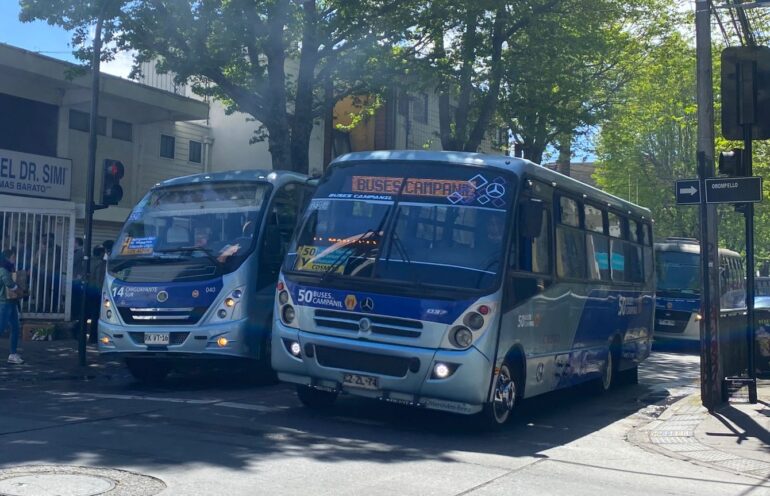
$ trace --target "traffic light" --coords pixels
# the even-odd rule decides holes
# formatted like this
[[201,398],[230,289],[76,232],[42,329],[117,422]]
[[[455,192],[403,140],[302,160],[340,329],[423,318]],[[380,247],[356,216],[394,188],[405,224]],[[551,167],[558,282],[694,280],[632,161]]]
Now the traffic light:
[[120,185],[120,181],[124,176],[125,168],[119,160],[105,159],[103,166],[102,199],[102,205],[106,206],[113,205],[117,205],[123,197],[123,190]]
[[747,172],[745,169],[745,164],[742,157],[743,155],[743,150],[739,148],[734,148],[733,150],[720,153],[719,159],[718,170],[719,174],[732,177],[743,177],[747,176]]

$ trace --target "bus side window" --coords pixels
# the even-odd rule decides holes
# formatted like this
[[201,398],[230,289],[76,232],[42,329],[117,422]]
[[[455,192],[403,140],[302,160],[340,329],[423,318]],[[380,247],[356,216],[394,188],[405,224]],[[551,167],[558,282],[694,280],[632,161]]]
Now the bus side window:
[[512,246],[515,269],[508,278],[509,288],[506,307],[510,308],[542,292],[550,283],[552,262],[551,257],[551,244],[552,236],[551,213],[550,209],[546,204],[538,213],[542,216],[539,234],[535,236],[525,232],[523,215],[532,215],[531,211],[527,212],[523,205],[530,200],[526,199],[521,203],[517,216],[516,242]]

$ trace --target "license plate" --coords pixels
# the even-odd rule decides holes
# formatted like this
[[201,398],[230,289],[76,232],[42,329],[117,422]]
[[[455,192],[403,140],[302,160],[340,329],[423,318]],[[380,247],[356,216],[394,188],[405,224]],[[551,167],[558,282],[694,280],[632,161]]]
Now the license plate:
[[344,374],[343,379],[343,385],[365,389],[376,390],[378,389],[378,379],[375,377],[363,375],[353,374]]
[[170,342],[170,333],[145,333],[144,338],[144,343],[148,345],[168,345]]
[[658,320],[658,322],[660,325],[669,326],[674,326],[676,325],[675,321],[671,320]]

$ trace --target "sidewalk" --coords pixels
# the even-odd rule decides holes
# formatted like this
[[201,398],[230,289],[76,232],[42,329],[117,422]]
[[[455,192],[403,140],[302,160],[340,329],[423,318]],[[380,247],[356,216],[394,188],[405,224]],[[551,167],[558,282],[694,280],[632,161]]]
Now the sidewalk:
[[78,344],[76,340],[32,341],[19,342],[20,353],[25,361],[23,365],[15,365],[7,363],[8,338],[1,338],[0,343],[0,388],[12,385],[17,388],[26,384],[30,385],[46,381],[88,381],[100,379],[109,380],[127,373],[121,362],[117,360],[104,358],[99,355],[94,345],[89,345],[87,349],[87,366],[83,368],[79,366],[78,351]]
[[745,475],[765,480],[770,479],[770,383],[761,381],[758,389],[759,403],[751,406],[745,397],[734,397],[731,402],[711,414],[702,406],[699,394],[690,395],[672,404],[657,418],[629,433],[628,440],[639,447],[671,457],[722,470]]

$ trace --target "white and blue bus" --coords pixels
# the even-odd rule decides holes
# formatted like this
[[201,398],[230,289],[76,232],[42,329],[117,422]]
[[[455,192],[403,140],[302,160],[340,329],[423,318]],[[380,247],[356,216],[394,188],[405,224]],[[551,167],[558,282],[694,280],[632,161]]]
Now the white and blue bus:
[[380,151],[348,154],[334,161],[321,181],[299,225],[278,281],[271,361],[279,379],[296,384],[300,401],[309,406],[330,405],[341,392],[392,402],[468,414],[483,412],[494,426],[504,423],[519,400],[591,380],[599,390],[608,390],[621,379],[635,378],[638,364],[650,354],[654,299],[651,212],[530,162],[516,158],[454,152]]
[[[700,246],[698,240],[690,238],[671,237],[654,244],[656,259],[656,313],[654,331],[656,338],[669,340],[700,341],[701,299],[701,269]],[[719,252],[720,306],[721,311],[745,310],[746,304],[745,271],[741,254],[720,247]]]
[[167,180],[154,186],[131,212],[110,256],[103,290],[99,326],[99,349],[101,353],[123,357],[131,373],[140,381],[155,382],[161,380],[173,369],[204,360],[241,359],[256,372],[269,371],[269,349],[275,284],[303,203],[309,200],[313,189],[305,176],[293,173],[252,170],[203,174]]

